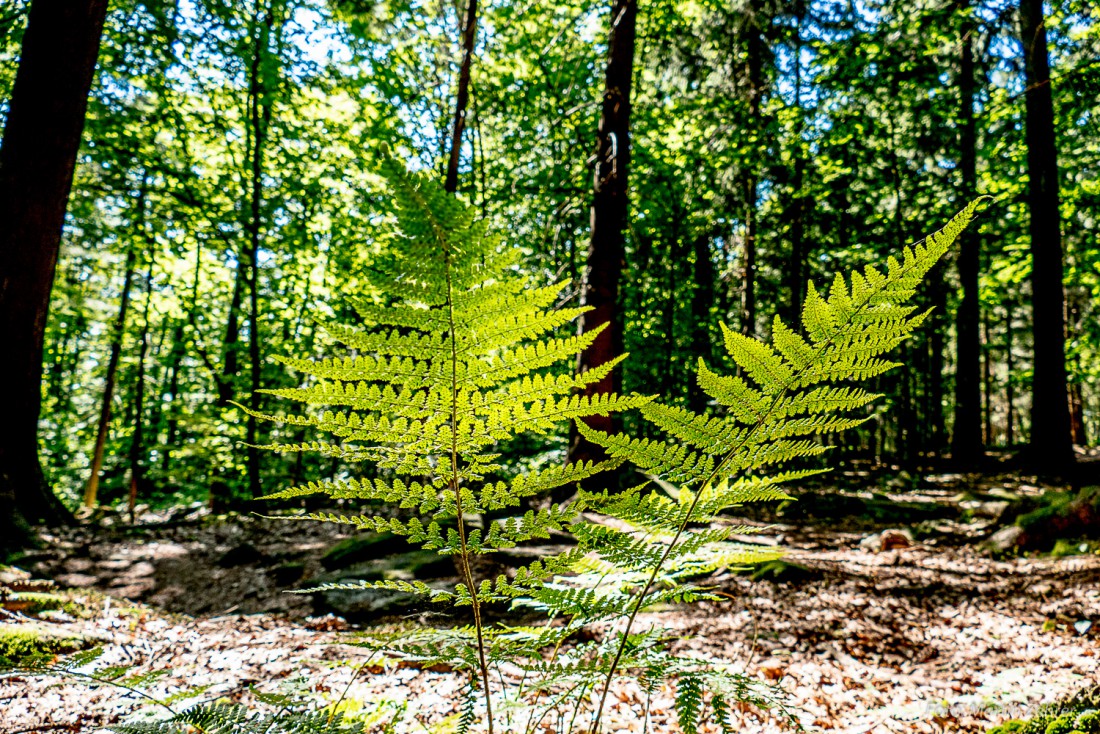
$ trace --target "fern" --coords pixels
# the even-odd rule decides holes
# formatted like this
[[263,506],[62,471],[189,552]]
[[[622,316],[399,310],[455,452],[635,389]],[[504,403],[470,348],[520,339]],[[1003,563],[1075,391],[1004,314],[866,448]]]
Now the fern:
[[[920,282],[974,217],[979,201],[975,201],[929,238],[888,259],[885,273],[869,265],[846,280],[838,275],[824,295],[810,283],[801,316],[802,333],[776,316],[770,344],[722,327],[726,351],[741,373],[729,376],[717,373],[700,358],[697,371],[698,384],[722,411],[714,417],[652,402],[641,407],[642,416],[670,437],[664,440],[643,440],[596,431],[578,422],[578,430],[588,439],[604,447],[613,458],[630,461],[660,483],[679,485],[675,499],[640,489],[622,496],[586,495],[581,499],[617,524],[615,531],[578,525],[574,530],[606,564],[605,576],[616,572],[626,581],[618,596],[629,599],[626,625],[606,674],[592,729],[598,731],[604,703],[617,670],[627,665],[632,626],[639,611],[676,595],[699,596],[686,577],[735,562],[740,551],[742,560],[752,560],[754,552],[729,543],[710,526],[722,522],[720,513],[744,502],[786,497],[776,486],[780,480],[809,476],[814,470],[769,475],[772,466],[823,454],[827,449],[819,437],[859,426],[867,418],[856,413],[879,396],[847,383],[868,379],[898,365],[883,356],[915,331],[927,316],[910,303]],[[698,711],[692,679],[684,679],[678,704],[683,731],[694,729]],[[648,568],[644,581],[636,580],[642,567]],[[648,545],[642,556],[638,543]]]
[[[577,509],[566,506],[519,512],[525,501],[619,464],[617,460],[532,471],[505,482],[493,480],[499,444],[523,433],[548,434],[573,420],[643,406],[649,398],[613,395],[581,396],[577,391],[600,380],[615,364],[576,375],[555,374],[596,338],[597,332],[557,338],[553,332],[578,317],[584,308],[554,308],[567,283],[535,288],[515,267],[517,250],[504,247],[469,210],[425,175],[412,173],[384,152],[377,167],[394,199],[395,227],[392,245],[374,265],[368,279],[375,293],[353,299],[360,324],[327,324],[328,333],[355,354],[314,361],[286,357],[282,362],[310,378],[303,386],[266,392],[304,405],[300,412],[275,416],[248,411],[251,415],[332,435],[334,440],[265,447],[274,451],[308,451],[354,463],[371,462],[384,478],[315,481],[270,495],[271,500],[321,493],[340,499],[360,499],[390,506],[373,513],[347,516],[316,512],[302,517],[401,535],[410,543],[454,557],[461,579],[450,592],[416,582],[384,581],[355,585],[420,594],[436,602],[470,608],[471,628],[447,633],[421,631],[385,641],[389,651],[403,657],[470,670],[478,675],[490,733],[493,727],[489,667],[496,661],[513,658],[521,651],[532,656],[562,640],[539,637],[533,647],[484,624],[482,606],[508,602],[538,590],[550,579],[569,572],[579,556],[573,553],[532,563],[519,570],[514,578],[477,579],[470,560],[563,530],[576,520]],[[478,528],[469,526],[469,518],[487,513],[506,514]],[[393,508],[404,510],[403,518],[394,517]]]
[[[909,304],[919,283],[974,215],[975,204],[962,211],[941,232],[889,259],[884,273],[870,266],[820,292],[810,285],[799,329],[776,318],[770,345],[722,327],[726,350],[740,373],[725,376],[700,360],[696,379],[718,410],[704,416],[642,396],[580,395],[607,374],[620,360],[576,376],[562,368],[599,333],[554,336],[585,309],[556,307],[566,284],[535,287],[516,268],[517,250],[506,248],[469,209],[424,175],[410,172],[384,152],[378,166],[394,200],[395,232],[367,278],[374,293],[351,299],[360,322],[326,324],[329,333],[349,354],[315,361],[288,357],[281,361],[307,377],[301,386],[267,391],[302,406],[297,413],[254,416],[316,431],[321,437],[307,442],[265,447],[278,452],[309,452],[374,467],[377,477],[315,481],[270,495],[271,500],[317,494],[369,503],[362,514],[309,513],[300,517],[400,535],[410,543],[455,558],[460,579],[446,590],[417,581],[389,580],[318,587],[386,589],[421,595],[432,602],[468,609],[470,626],[447,630],[418,628],[368,636],[360,644],[406,660],[470,673],[469,694],[481,700],[489,734],[495,725],[490,671],[520,670],[524,681],[517,689],[498,692],[509,726],[526,710],[529,729],[572,704],[574,720],[587,693],[600,690],[591,730],[598,731],[608,691],[617,674],[677,679],[677,713],[684,732],[697,731],[710,708],[719,727],[729,729],[729,702],[744,701],[785,711],[771,690],[715,664],[674,656],[660,631],[634,632],[635,618],[644,608],[720,598],[698,580],[716,570],[776,558],[778,551],[742,541],[754,531],[723,520],[721,513],[744,502],[786,498],[782,485],[820,471],[775,467],[826,452],[821,436],[857,427],[876,395],[854,384],[895,367],[885,354],[912,333],[926,316]],[[557,432],[569,421],[610,456],[606,461],[536,469],[505,481],[497,479],[501,443],[525,433]],[[577,537],[577,548],[521,567],[512,577],[478,578],[471,560],[565,530]],[[648,483],[623,493],[579,491],[575,503],[522,510],[557,487],[572,485],[629,461],[651,477]],[[584,417],[636,408],[668,438],[641,439],[589,429]],[[485,624],[483,607],[494,603],[543,611],[555,624],[520,628]],[[613,632],[596,640],[578,641],[578,632],[596,623],[612,623]],[[463,704],[457,725],[471,731],[476,725],[472,697]],[[469,521],[480,514],[488,519],[475,528]]]

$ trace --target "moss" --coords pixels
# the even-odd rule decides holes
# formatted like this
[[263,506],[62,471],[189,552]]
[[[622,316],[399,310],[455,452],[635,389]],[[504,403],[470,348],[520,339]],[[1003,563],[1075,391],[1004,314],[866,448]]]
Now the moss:
[[75,651],[87,647],[86,641],[82,638],[70,635],[61,635],[53,631],[34,625],[19,625],[0,623],[0,669],[22,667],[49,662],[58,655]]
[[1068,556],[1083,555],[1095,553],[1100,553],[1100,542],[1094,540],[1080,539],[1075,540],[1063,539],[1058,539],[1055,543],[1054,547],[1050,552],[1050,556],[1058,558]]
[[1100,734],[1100,685],[1080,691],[1074,695],[1057,703],[1041,706],[1031,720],[1012,720],[989,730],[988,734]]
[[2,601],[2,605],[4,609],[30,615],[36,615],[46,611],[59,610],[75,616],[82,612],[80,605],[61,595],[41,592],[17,592]]
[[1027,722],[1022,720],[1012,719],[990,729],[986,734],[1020,734],[1026,730]]

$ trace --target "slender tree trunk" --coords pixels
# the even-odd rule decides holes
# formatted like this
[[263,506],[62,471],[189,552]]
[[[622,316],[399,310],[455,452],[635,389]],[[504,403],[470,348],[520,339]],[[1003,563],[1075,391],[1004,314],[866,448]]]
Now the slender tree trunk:
[[1065,473],[1074,462],[1066,370],[1063,271],[1063,255],[1060,228],[1058,168],[1046,29],[1043,14],[1043,0],[1020,0],[1021,37],[1024,53],[1027,161],[1028,175],[1029,233],[1031,238],[1034,366],[1033,372],[1030,444],[1030,459],[1038,471],[1051,474]]
[[[711,311],[713,306],[716,276],[715,268],[710,249],[710,233],[697,236],[692,245],[694,261],[693,268],[691,307],[691,358],[709,360],[712,354],[711,347],[712,342],[710,333]],[[697,381],[693,377],[690,382],[689,395],[689,406],[693,411],[702,412],[706,407],[709,398],[699,386]]]
[[[250,78],[249,104],[250,110],[251,173],[250,190],[250,214],[248,224],[249,241],[246,261],[248,270],[250,391],[249,406],[252,412],[259,410],[262,365],[259,332],[258,255],[262,226],[264,148],[271,115],[271,103],[268,97],[268,81],[264,76],[264,60],[270,41],[274,20],[272,10],[261,11],[257,2],[254,35],[254,48]],[[250,413],[246,421],[247,465],[249,496],[258,498],[261,494],[260,457],[257,447],[257,418]]]
[[83,507],[92,508],[97,505],[99,483],[111,415],[113,398],[124,337],[131,289],[135,270],[140,231],[144,224],[146,193],[146,182],[143,180],[136,205],[137,213],[134,230],[131,235],[134,239],[127,251],[119,309],[114,323],[103,393],[97,425],[96,439],[93,448],[90,472],[85,488],[83,499]]
[[754,336],[756,329],[756,264],[757,254],[756,250],[757,236],[757,176],[748,173],[743,184],[745,229],[741,269],[742,286],[740,310],[741,332],[749,336]]
[[[981,430],[980,346],[979,333],[980,311],[979,292],[980,240],[978,232],[969,230],[961,235],[958,262],[959,276],[963,294],[956,316],[957,352],[954,429],[952,439],[952,459],[961,468],[972,468],[983,458],[984,450]],[[974,64],[973,45],[974,27],[969,11],[969,0],[964,0],[959,6],[962,19],[960,32],[959,103],[959,165],[961,176],[960,203],[967,203],[977,196],[976,151],[976,129],[974,115]]]
[[[634,62],[637,10],[637,0],[614,0],[611,11],[611,23],[602,111],[598,129],[591,214],[591,235],[580,293],[581,304],[592,309],[581,317],[579,325],[580,334],[604,328],[578,358],[578,371],[583,372],[607,363],[622,352],[622,328],[619,310],[619,287],[622,276],[628,207],[628,171],[630,159],[630,126],[632,78]],[[568,457],[572,461],[598,460],[604,455],[602,449],[583,440],[575,432]],[[620,370],[615,370],[598,382],[586,387],[585,394],[590,396],[621,390]],[[613,431],[615,423],[610,415],[586,418],[587,424],[596,430]]]
[[802,303],[806,287],[805,217],[806,203],[803,189],[805,176],[806,158],[803,146],[804,123],[803,119],[801,58],[802,42],[802,27],[804,16],[804,8],[800,2],[797,9],[797,20],[794,59],[794,86],[797,121],[796,132],[796,155],[794,163],[792,186],[793,197],[790,219],[790,238],[791,246],[787,276],[787,284],[789,295],[789,308],[788,319],[792,325],[797,326],[800,322]]
[[163,413],[165,424],[165,436],[163,450],[161,456],[161,472],[167,472],[170,464],[172,448],[175,442],[178,428],[178,416],[176,402],[179,394],[180,364],[184,356],[183,331],[183,320],[177,322],[173,330],[172,341],[169,359],[170,363],[166,391],[166,404],[163,408]]
[[928,363],[925,370],[928,413],[924,418],[929,433],[927,448],[932,456],[938,457],[942,456],[946,442],[946,429],[944,412],[945,392],[943,377],[945,370],[945,346],[947,325],[947,293],[941,269],[936,268],[929,275],[929,286],[934,311],[930,320],[931,331],[929,338]]
[[758,209],[758,150],[760,146],[757,139],[763,92],[763,68],[765,49],[758,18],[763,11],[759,2],[754,0],[750,4],[747,45],[748,81],[748,114],[753,126],[750,134],[753,138],[751,157],[746,167],[743,183],[745,234],[742,268],[741,330],[745,335],[755,336],[757,311],[756,296],[756,278]]
[[222,360],[222,369],[217,382],[219,395],[218,404],[222,406],[228,405],[229,401],[233,396],[235,383],[239,369],[240,330],[239,315],[246,277],[245,270],[246,266],[238,256],[235,266],[234,284],[227,318]]
[[145,365],[148,346],[148,337],[152,296],[152,281],[154,257],[151,251],[146,280],[146,298],[140,342],[137,374],[135,382],[134,417],[134,428],[129,452],[130,476],[128,499],[128,511],[131,524],[134,524],[136,502],[143,480],[144,430]]
[[1006,420],[1005,424],[1006,430],[1006,446],[1012,448],[1015,444],[1015,389],[1013,373],[1015,365],[1013,351],[1014,329],[1014,303],[1009,299],[1006,303],[1006,315],[1005,319],[1006,329],[1005,357],[1006,363]]
[[[1088,444],[1084,413],[1084,401],[1082,393],[1080,379],[1073,379],[1069,385],[1069,396],[1071,420],[1071,431],[1074,443],[1083,446]],[[1080,318],[1081,310],[1075,302],[1070,302],[1068,310],[1068,327],[1072,335],[1077,339],[1080,332]],[[1075,353],[1072,357],[1076,375],[1081,375],[1080,356]]]
[[988,313],[983,313],[981,321],[983,337],[981,347],[982,379],[983,386],[982,395],[983,442],[985,446],[994,446],[994,439],[992,421],[992,396],[993,390],[992,379],[992,360],[991,356],[992,346]]
[[7,357],[0,361],[0,382],[5,389],[4,414],[5,439],[0,444],[0,532],[0,548],[14,548],[30,540],[27,523],[61,523],[71,517],[46,484],[39,459],[37,428],[41,405],[43,341],[62,229],[107,7],[107,0],[35,0],[31,6],[0,150],[0,339]]
[[478,4],[477,0],[468,0],[463,23],[462,36],[463,53],[459,74],[450,150],[444,185],[446,191],[453,193],[458,190],[458,171],[461,153],[462,138],[466,123],[472,64],[475,48],[476,39]]

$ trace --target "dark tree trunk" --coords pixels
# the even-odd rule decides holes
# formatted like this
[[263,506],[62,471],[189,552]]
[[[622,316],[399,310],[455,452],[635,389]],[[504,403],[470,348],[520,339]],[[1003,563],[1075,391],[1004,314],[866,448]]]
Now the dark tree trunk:
[[[744,175],[743,186],[745,231],[742,270],[741,332],[749,336],[755,336],[757,311],[756,298],[756,272],[758,216],[758,152],[760,145],[758,128],[754,126],[750,133],[753,138],[752,150]],[[766,48],[759,23],[760,3],[753,1],[751,5],[747,28],[748,100],[748,115],[750,120],[756,121],[760,119],[763,90],[763,67]]]
[[[250,183],[250,214],[248,222],[249,239],[246,260],[248,271],[249,318],[250,410],[254,412],[260,409],[262,364],[259,328],[258,254],[262,230],[263,182],[265,144],[272,112],[269,84],[265,69],[264,58],[268,52],[274,21],[274,13],[269,9],[261,14],[258,10],[254,20],[254,43],[249,93],[250,131],[249,137],[251,174]],[[253,498],[261,496],[260,460],[257,437],[258,424],[255,415],[249,414],[246,420],[248,495]]]
[[[710,327],[716,277],[715,267],[710,250],[710,234],[704,234],[695,238],[692,246],[694,259],[693,268],[691,308],[691,351],[692,363],[687,365],[694,375],[695,360],[701,358],[708,361],[711,357],[711,338]],[[702,412],[707,406],[708,397],[693,377],[690,382],[689,395],[689,407],[696,412]]]
[[34,0],[30,10],[0,150],[0,339],[7,357],[0,361],[0,381],[6,392],[4,408],[5,439],[0,442],[0,544],[10,549],[28,541],[27,523],[61,523],[71,517],[46,484],[40,465],[37,439],[42,373],[43,339],[66,209],[107,7],[107,0]]
[[[592,343],[578,358],[578,371],[583,372],[607,363],[622,352],[622,328],[619,310],[619,287],[623,270],[625,230],[627,226],[630,143],[631,86],[634,61],[637,9],[637,0],[614,0],[611,11],[611,25],[602,109],[598,130],[591,214],[591,234],[580,297],[581,304],[591,309],[580,318],[579,329],[582,334],[604,327]],[[569,454],[570,461],[599,460],[604,455],[602,449],[575,436]],[[615,370],[598,382],[587,386],[585,393],[590,396],[620,391],[621,381],[619,370]],[[592,428],[605,431],[615,430],[611,415],[589,417],[585,422]]]
[[936,268],[929,275],[929,288],[934,311],[930,320],[931,332],[929,336],[928,362],[924,373],[926,377],[926,386],[927,414],[924,421],[928,430],[928,442],[926,447],[932,456],[941,457],[947,440],[944,412],[945,389],[942,376],[945,370],[945,346],[947,326],[947,293],[941,269]]
[[474,54],[476,37],[478,4],[477,0],[468,0],[462,31],[463,54],[459,74],[451,143],[445,179],[445,190],[452,193],[458,190],[458,173],[461,151],[462,138],[466,123],[472,63]]
[[1053,108],[1046,31],[1043,13],[1043,0],[1020,0],[1021,39],[1024,53],[1029,222],[1032,262],[1033,339],[1034,357],[1030,443],[1030,459],[1037,470],[1049,474],[1064,474],[1074,462],[1066,373],[1063,271],[1063,256],[1060,227],[1058,171]]
[[[216,378],[219,394],[219,405],[224,406],[228,404],[234,393],[234,386],[239,370],[240,329],[239,314],[246,278],[245,271],[246,265],[239,256],[236,261],[234,283],[227,319],[220,377]],[[194,306],[198,306],[197,301]]]
[[[958,269],[963,295],[956,317],[957,347],[954,429],[952,439],[952,458],[959,467],[971,468],[982,459],[984,453],[981,419],[981,362],[979,333],[980,313],[979,293],[980,239],[977,231],[967,230],[960,238]],[[974,85],[973,24],[965,2],[960,5],[963,20],[960,31],[961,52],[958,83],[959,93],[959,165],[961,176],[960,203],[966,204],[977,196],[976,151],[976,129],[973,109],[974,101]]]
[[982,379],[983,384],[982,399],[983,445],[988,446],[994,445],[994,438],[992,422],[992,396],[993,392],[992,363],[992,344],[990,336],[990,327],[988,314],[983,312],[981,322],[983,335],[981,349]]
[[[1076,377],[1069,383],[1069,395],[1072,439],[1075,444],[1085,446],[1088,442],[1085,420],[1085,408],[1080,379]],[[1081,338],[1080,328],[1081,308],[1071,300],[1068,311],[1068,327],[1074,339]],[[1082,375],[1079,353],[1072,356],[1074,368],[1075,376]]]
[[1006,446],[1010,448],[1014,446],[1016,441],[1015,434],[1015,388],[1013,376],[1014,366],[1013,342],[1014,332],[1014,304],[1010,299],[1006,304],[1006,314],[1005,318],[1006,330],[1005,358],[1006,362],[1006,424]]
[[796,147],[792,184],[792,197],[790,219],[790,252],[787,276],[787,285],[789,296],[789,309],[788,318],[792,326],[797,327],[800,322],[803,298],[806,290],[805,216],[806,204],[803,190],[805,177],[806,159],[803,143],[802,76],[801,72],[802,28],[804,9],[800,3],[798,9],[794,58],[794,85],[796,113],[798,117]]

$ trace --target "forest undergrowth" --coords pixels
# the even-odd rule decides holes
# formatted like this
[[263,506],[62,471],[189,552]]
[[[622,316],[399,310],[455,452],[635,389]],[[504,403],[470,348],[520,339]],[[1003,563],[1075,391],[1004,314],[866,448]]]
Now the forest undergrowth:
[[[948,474],[904,494],[945,510],[933,529],[911,545],[883,551],[866,542],[891,528],[861,516],[839,516],[826,523],[770,517],[772,527],[757,540],[788,545],[790,567],[774,575],[720,574],[714,580],[727,598],[689,612],[678,607],[643,615],[641,626],[659,625],[683,635],[682,647],[732,661],[786,691],[800,723],[809,731],[981,731],[1064,696],[1096,678],[1098,660],[1096,620],[1100,604],[1100,556],[1084,555],[1056,558],[1040,555],[995,559],[979,544],[998,524],[959,507],[960,486],[983,492],[1013,484],[1007,476],[983,482]],[[399,720],[397,731],[415,731],[456,714],[461,675],[409,665],[356,671],[367,657],[362,649],[340,644],[359,627],[317,612],[310,598],[285,594],[274,577],[288,560],[321,572],[323,554],[345,535],[330,526],[295,525],[295,531],[275,542],[265,520],[232,516],[178,521],[174,526],[131,531],[108,528],[93,547],[87,529],[56,538],[57,557],[40,556],[38,569],[64,580],[96,584],[69,592],[82,611],[47,623],[106,645],[106,661],[135,665],[135,672],[168,671],[153,685],[158,694],[211,683],[208,695],[257,705],[257,693],[291,692],[322,705],[343,698],[341,709],[354,714],[378,706],[373,732]],[[6,731],[89,732],[118,720],[142,702],[118,691],[23,677],[0,684]],[[609,703],[609,731],[639,731],[644,697],[634,685],[617,685]],[[736,710],[736,725],[751,731],[791,731],[777,719],[746,705]],[[670,731],[672,690],[664,689],[651,700],[650,731]],[[447,623],[438,616],[409,609],[369,624]],[[811,491],[835,503],[870,494],[820,485]],[[206,578],[235,591],[238,602],[211,596]],[[134,548],[144,548],[154,570],[147,578],[142,573]],[[195,574],[181,577],[178,562],[185,555]],[[246,579],[261,580],[249,588],[238,585]],[[902,528],[919,526],[912,514]],[[908,479],[894,475],[894,487]]]

